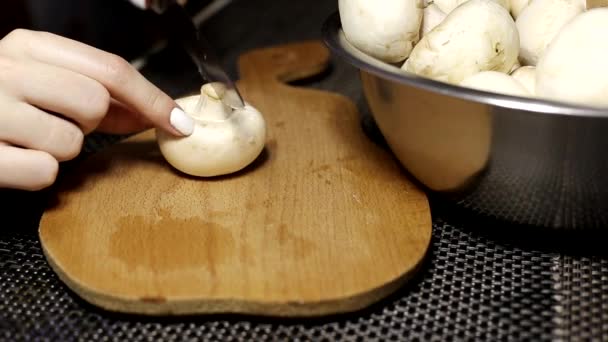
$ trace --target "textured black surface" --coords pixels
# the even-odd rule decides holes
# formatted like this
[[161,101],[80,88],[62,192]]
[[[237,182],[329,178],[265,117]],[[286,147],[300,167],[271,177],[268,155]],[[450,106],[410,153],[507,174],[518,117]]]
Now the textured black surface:
[[608,340],[608,259],[599,257],[578,257],[564,256],[560,261],[557,271],[558,301],[556,321],[557,325],[555,332],[556,337],[564,340],[574,337],[580,340]]
[[[476,190],[458,201],[461,207],[467,208],[476,213],[514,222],[563,229],[595,229],[604,230],[608,223],[608,205],[607,178],[603,176],[608,170],[608,161],[596,157],[608,148],[606,142],[596,137],[604,135],[608,127],[608,122],[601,121],[597,122],[584,118],[568,118],[558,122],[547,120],[546,116],[532,116],[519,113],[503,113],[494,117],[492,152],[489,169],[476,183]],[[580,150],[581,157],[574,162],[571,156]],[[498,192],[505,196],[496,196]]]
[[235,340],[339,340],[343,339],[388,340],[447,338],[491,340],[550,340],[552,336],[555,301],[553,268],[556,264],[555,256],[503,245],[439,219],[435,219],[431,254],[419,277],[394,296],[363,312],[351,315],[311,321],[278,321],[232,317],[177,318],[169,321],[158,319],[144,319],[132,316],[115,316],[91,307],[80,300],[62,284],[47,265],[35,235],[11,233],[0,237],[0,337],[10,341],[41,337],[62,341],[104,339],[120,341],[181,340],[192,337],[226,341]]
[[[0,341],[36,340],[65,341],[78,340],[145,341],[220,340],[224,341],[305,340],[529,340],[608,340],[608,263],[602,242],[607,238],[575,235],[558,237],[533,227],[518,226],[481,217],[483,213],[470,208],[477,216],[464,215],[461,207],[453,208],[433,200],[433,238],[428,260],[416,278],[397,294],[365,311],[345,316],[303,321],[283,321],[246,317],[222,316],[164,319],[154,319],[130,316],[117,316],[92,307],[67,290],[51,270],[42,254],[36,232],[46,193],[29,193],[1,190],[0,198]],[[320,38],[319,28],[325,17],[334,11],[337,2],[316,0],[294,2],[266,0],[246,1],[236,2],[210,22],[206,30],[233,75],[236,56],[249,49],[303,39]],[[195,71],[181,54],[170,49],[155,57],[143,73],[174,97],[195,90],[199,82]],[[363,129],[377,140],[377,132],[363,105],[359,80],[355,70],[335,60],[332,72],[321,79],[309,81],[306,85],[342,93],[360,105],[363,116]],[[106,136],[93,135],[88,139],[85,152],[95,151],[107,143]],[[489,190],[486,200],[497,204],[500,199],[492,198]],[[542,219],[554,215],[549,212],[538,212]],[[525,206],[528,199],[522,199],[520,206]]]

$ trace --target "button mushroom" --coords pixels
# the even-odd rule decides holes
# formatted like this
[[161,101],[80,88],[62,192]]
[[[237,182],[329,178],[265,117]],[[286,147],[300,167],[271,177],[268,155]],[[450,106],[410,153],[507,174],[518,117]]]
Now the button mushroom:
[[339,0],[339,12],[345,37],[352,45],[368,55],[389,63],[400,63],[408,57],[414,45],[418,42],[423,10],[422,0]]
[[608,7],[591,9],[578,15],[561,28],[559,32],[547,47],[536,68],[536,96],[556,100],[595,106],[608,106]]
[[517,18],[516,23],[520,38],[520,53],[519,58],[522,65],[536,65],[540,56],[542,55],[546,47],[555,36],[560,29],[570,20],[585,10],[583,3],[579,0],[534,0],[525,8]]
[[530,94],[523,85],[511,76],[502,72],[490,71],[484,71],[473,75],[463,80],[460,84],[462,86],[474,89],[503,94],[517,96],[530,96]]
[[423,15],[420,33],[420,37],[423,37],[434,28],[437,26],[445,19],[446,15],[436,4],[432,3],[428,3],[425,7],[423,11]]
[[200,95],[195,95],[175,100],[185,112],[193,117],[195,124],[193,133],[186,137],[175,137],[160,130],[156,130],[157,141],[161,152],[164,157],[172,166],[181,171],[192,176],[207,177],[229,174],[241,170],[255,160],[261,152],[265,144],[266,126],[264,118],[258,110],[249,104],[242,109],[233,109],[227,106],[220,99],[228,94],[221,83],[213,84],[209,83],[202,86]]
[[524,66],[512,71],[511,75],[514,79],[520,82],[531,94],[535,94],[536,72],[536,68],[533,66]]
[[[447,14],[451,13],[454,9],[461,5],[470,0],[434,0],[433,3],[437,5],[441,11]],[[510,2],[507,0],[493,0],[497,3],[506,9],[509,10]]]
[[430,32],[415,46],[406,62],[402,66],[403,70],[422,76],[450,83],[457,84],[466,78],[481,71],[492,70],[506,73],[510,71],[517,60],[519,49],[519,36],[513,19],[505,8],[491,0],[469,0],[456,8],[437,26]]
[[510,12],[513,18],[517,19],[523,10],[529,5],[532,0],[510,0],[509,2]]

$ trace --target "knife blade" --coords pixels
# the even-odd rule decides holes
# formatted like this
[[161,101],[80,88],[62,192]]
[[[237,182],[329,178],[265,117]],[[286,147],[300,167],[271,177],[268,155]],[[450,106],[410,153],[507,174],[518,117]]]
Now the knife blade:
[[[217,94],[223,94],[222,100],[225,104],[233,109],[243,108],[245,105],[241,95],[233,81],[224,70],[214,52],[214,49],[197,28],[185,9],[175,0],[162,0],[158,1],[151,1],[149,7],[154,11],[160,15],[169,34],[169,39],[173,39],[181,42],[181,44],[190,56],[197,67],[199,73],[206,83],[212,83]],[[217,82],[223,85],[219,85],[215,82]]]

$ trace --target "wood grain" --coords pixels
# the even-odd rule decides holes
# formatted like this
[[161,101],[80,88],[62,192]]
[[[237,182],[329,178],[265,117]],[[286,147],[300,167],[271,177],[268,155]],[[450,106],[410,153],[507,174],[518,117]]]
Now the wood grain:
[[608,7],[608,0],[586,0],[586,9],[589,10],[595,8],[604,7]]
[[312,316],[354,311],[365,307],[390,294],[414,274],[426,253],[431,237],[431,218],[426,196],[405,177],[392,155],[366,138],[360,127],[357,110],[351,101],[337,94],[289,86],[284,83],[324,71],[328,63],[328,52],[320,42],[312,41],[251,51],[240,58],[239,65],[242,80],[237,83],[245,99],[263,112],[269,126],[265,152],[251,165],[235,175],[204,179],[188,177],[171,168],[160,155],[153,131],[147,131],[96,154],[81,163],[59,183],[56,197],[43,215],[39,230],[42,246],[48,261],[63,281],[85,300],[109,310],[152,315],[219,313],[241,313],[284,316]]

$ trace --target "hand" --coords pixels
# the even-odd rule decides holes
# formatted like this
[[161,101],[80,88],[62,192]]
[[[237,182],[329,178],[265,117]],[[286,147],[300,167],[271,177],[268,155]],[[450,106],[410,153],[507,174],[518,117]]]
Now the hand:
[[176,136],[192,134],[193,120],[183,112],[172,99],[146,79],[124,59],[81,43],[49,33],[17,29],[0,40],[0,189],[4,187],[27,190],[37,190],[47,187],[55,181],[59,162],[69,160],[78,155],[82,147],[84,135],[94,130],[120,134],[138,131],[153,126],[161,128]]

